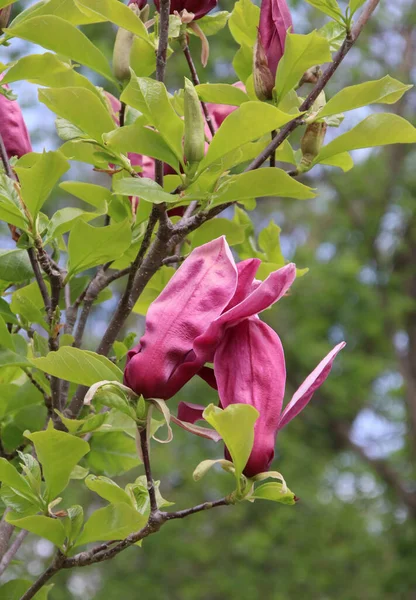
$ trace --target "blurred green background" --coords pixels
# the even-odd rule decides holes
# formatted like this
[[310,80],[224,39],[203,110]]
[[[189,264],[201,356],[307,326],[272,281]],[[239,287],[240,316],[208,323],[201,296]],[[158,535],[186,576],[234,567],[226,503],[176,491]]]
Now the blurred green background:
[[[293,286],[292,294],[263,316],[280,334],[286,351],[288,374],[287,398],[334,344],[345,338],[348,345],[338,358],[330,377],[304,413],[279,435],[274,467],[282,472],[300,500],[294,507],[257,503],[223,508],[172,523],[145,542],[142,549],[132,548],[108,563],[59,575],[51,595],[52,600],[96,599],[197,600],[293,600],[416,600],[416,190],[415,147],[393,146],[387,149],[354,152],[356,166],[348,175],[329,168],[315,168],[303,181],[319,189],[318,198],[307,202],[271,199],[259,202],[253,218],[258,231],[272,219],[282,228],[282,246],[285,257],[311,270]],[[406,82],[414,80],[416,2],[406,0],[383,3],[331,83],[328,96],[347,85],[390,74]],[[171,446],[152,446],[153,473],[161,482],[162,494],[179,508],[219,497],[230,490],[231,481],[225,473],[213,472],[196,484],[190,474],[201,459],[220,457],[221,448],[177,430]],[[37,103],[35,85],[16,85],[36,150],[57,145],[51,113]],[[236,48],[227,30],[211,40],[211,59],[204,73],[198,62],[201,80],[235,82],[231,61]],[[15,569],[32,577],[39,573],[53,552],[49,542],[32,540],[19,554],[24,563]],[[326,19],[304,1],[291,2],[296,33],[322,26]],[[115,32],[108,24],[83,28],[110,58]],[[215,401],[215,395],[203,382],[194,381],[179,393],[180,399],[198,402]],[[114,299],[97,307],[86,339],[92,348],[103,328]],[[167,83],[172,92],[187,72],[182,55],[170,58]],[[400,103],[387,108],[410,119],[415,115],[416,96],[411,91]],[[28,51],[28,45],[18,40],[0,54],[3,63]],[[349,114],[340,131],[366,117],[370,108]],[[78,168],[69,175],[103,181],[98,175]],[[126,329],[141,332],[142,322],[132,316]],[[54,209],[68,201],[62,192],[54,200]],[[83,503],[91,502],[91,512],[100,504],[86,493]],[[219,0],[220,9],[231,9],[233,1]],[[131,482],[141,471],[137,468],[124,477]],[[14,6],[14,15],[30,2],[21,2]],[[198,42],[193,40],[194,53],[198,55]],[[328,139],[339,132],[329,130]]]

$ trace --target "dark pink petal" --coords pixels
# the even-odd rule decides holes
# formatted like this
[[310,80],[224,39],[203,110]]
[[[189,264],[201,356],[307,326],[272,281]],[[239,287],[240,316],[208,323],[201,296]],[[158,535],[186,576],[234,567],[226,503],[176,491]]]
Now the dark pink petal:
[[[4,95],[0,95],[0,131],[9,159],[14,156],[21,157],[26,154],[32,152],[32,148],[28,131],[19,105],[17,101],[7,99]],[[5,74],[1,74],[0,82],[4,75]],[[9,89],[7,83],[4,87]]]
[[204,366],[198,371],[197,375],[202,379],[211,387],[216,390],[218,389],[214,371],[212,368]]
[[201,405],[181,401],[178,406],[178,412],[177,416],[179,420],[187,422],[193,424],[198,421],[203,419],[203,413],[206,407]]
[[242,261],[237,264],[238,276],[238,282],[236,291],[232,299],[226,309],[227,311],[241,302],[253,291],[253,282],[258,269],[262,260],[253,258]]
[[310,375],[306,378],[283,411],[279,424],[279,430],[285,426],[304,409],[311,399],[314,393],[324,382],[328,376],[331,370],[333,362],[338,353],[345,347],[346,343],[342,342],[335,347],[319,364]]
[[[180,13],[182,10],[186,10],[191,13],[195,13],[195,18],[198,19],[204,16],[214,8],[216,7],[218,0],[171,0],[170,9],[171,15],[176,11]],[[160,8],[160,0],[155,0],[155,4],[158,12]]]
[[225,238],[221,237],[194,250],[178,270],[163,291],[150,307],[146,319],[146,329],[139,345],[128,353],[129,361],[126,366],[126,380],[132,389],[145,397],[170,398],[202,367],[205,361],[195,360],[193,349],[193,343],[222,312],[234,294],[237,283],[237,269]]
[[281,298],[290,287],[296,276],[296,268],[294,264],[290,263],[284,267],[270,274],[266,280],[262,282],[246,297],[238,304],[225,312],[219,317],[211,323],[207,330],[199,337],[195,340],[194,349],[196,360],[203,364],[206,362],[212,362],[215,351],[226,329],[235,325],[241,321],[256,315],[271,306]]
[[237,403],[250,404],[258,410],[260,415],[255,426],[255,438],[252,452],[244,472],[249,477],[267,470],[274,455],[274,448],[285,388],[286,373],[283,349],[278,335],[266,324],[258,319],[251,318],[243,321],[234,327],[227,329],[215,353],[214,366],[222,408]]
[[261,40],[267,59],[269,69],[275,78],[278,64],[283,56],[287,32],[290,27],[293,31],[293,25],[290,11],[287,4],[286,0],[262,0],[259,29],[259,33]]

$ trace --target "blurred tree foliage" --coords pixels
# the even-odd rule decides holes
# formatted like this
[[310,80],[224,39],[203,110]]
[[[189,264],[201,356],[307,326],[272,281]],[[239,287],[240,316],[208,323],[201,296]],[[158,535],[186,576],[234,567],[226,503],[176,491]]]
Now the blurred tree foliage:
[[[263,227],[271,217],[281,226],[284,255],[311,272],[296,282],[292,294],[265,316],[280,334],[286,351],[289,385],[294,388],[336,341],[346,338],[348,346],[336,364],[333,373],[306,412],[279,436],[276,465],[301,500],[295,507],[262,505],[229,507],[171,524],[146,542],[146,553],[134,548],[101,566],[58,576],[52,596],[55,600],[136,598],[180,600],[234,600],[306,598],[312,600],[413,600],[416,596],[415,550],[416,546],[416,263],[415,148],[395,145],[387,150],[355,153],[357,167],[347,175],[317,168],[306,179],[311,186],[319,180],[322,193],[315,201],[266,201],[259,203],[254,219]],[[330,86],[330,91],[389,72],[403,81],[411,81],[415,42],[416,5],[409,0],[384,3]],[[220,480],[222,489],[218,489],[218,476],[209,475],[200,483],[191,483],[191,472],[201,459],[218,457],[221,451],[211,443],[176,431],[178,440],[172,449],[158,446],[153,451],[154,473],[164,481],[163,495],[180,507],[217,497],[230,489],[226,474]],[[200,80],[235,82],[230,59],[233,53],[231,36],[226,30],[212,42],[210,63]],[[111,55],[114,32],[107,24],[85,28],[107,55]],[[295,2],[298,31],[314,22],[321,27],[320,15],[304,2]],[[214,399],[205,383],[194,382],[181,392],[181,400],[197,401]],[[172,88],[188,70],[180,53],[170,58],[168,83]],[[415,95],[411,93],[393,109],[408,118],[415,112]],[[41,569],[23,554],[28,569]],[[231,9],[232,1],[221,0],[221,9]],[[199,41],[191,43],[196,56],[199,50]],[[105,303],[97,316],[105,314]]]

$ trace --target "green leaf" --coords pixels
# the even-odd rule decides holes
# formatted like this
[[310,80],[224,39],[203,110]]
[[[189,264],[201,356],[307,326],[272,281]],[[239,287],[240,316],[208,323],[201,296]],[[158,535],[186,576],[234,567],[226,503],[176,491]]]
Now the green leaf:
[[143,113],[148,120],[159,132],[169,147],[180,162],[183,163],[183,152],[182,141],[184,130],[184,124],[171,105],[166,89],[163,83],[144,77],[137,77],[133,72],[130,81],[123,93],[120,99],[122,101]]
[[[8,323],[17,324],[18,322],[15,316],[11,310],[9,304],[2,298],[0,298],[0,314],[7,324]],[[0,275],[0,280],[4,279]],[[0,258],[1,256],[1,250],[0,252]],[[0,259],[0,265],[1,263],[1,257]]]
[[21,38],[63,55],[70,59],[78,62],[96,71],[114,83],[115,81],[109,65],[105,57],[97,47],[80,31],[70,23],[59,17],[51,15],[45,15],[43,16],[35,16],[20,22],[5,30],[9,35]]
[[331,61],[332,57],[327,39],[319,35],[315,30],[306,35],[292,34],[288,34],[286,38],[284,55],[278,65],[276,76],[276,92],[280,102],[288,92],[294,88],[298,83],[306,70],[313,66]]
[[16,189],[16,183],[4,174],[0,174],[0,218],[9,223],[26,231],[28,227],[28,220],[22,209],[20,199]]
[[[148,514],[150,511],[150,504],[147,483],[146,476],[143,475],[138,477],[134,483],[127,484],[125,489],[137,511],[143,514]],[[173,505],[173,503],[164,499],[161,494],[159,489],[160,485],[160,481],[154,481],[155,495],[158,508],[161,508]]]
[[232,458],[236,473],[236,477],[238,482],[247,463],[253,446],[254,438],[254,426],[259,414],[253,406],[245,404],[232,404],[223,410],[211,404],[204,410],[203,417],[221,436]]
[[204,223],[192,234],[191,243],[193,249],[204,244],[222,235],[225,235],[228,243],[232,246],[243,242],[245,238],[245,233],[246,227],[224,218],[215,218]]
[[353,16],[358,9],[364,4],[366,0],[349,0],[349,5],[351,16]]
[[0,458],[0,481],[9,487],[23,497],[29,500],[35,500],[33,493],[27,480],[17,471],[15,467],[4,458]]
[[226,118],[217,132],[210,145],[207,154],[199,166],[201,171],[231,152],[241,147],[242,145],[260,138],[267,133],[279,128],[296,117],[296,114],[288,114],[283,112],[271,105],[254,101],[250,101],[243,104]]
[[131,230],[129,221],[126,220],[106,227],[93,227],[81,221],[77,221],[70,234],[68,244],[69,263],[68,264],[68,276],[72,276],[80,272],[95,266],[120,257],[130,247],[131,241]]
[[87,544],[95,541],[110,540],[122,540],[130,534],[141,529],[145,525],[147,518],[125,503],[115,504],[111,504],[94,512],[86,523],[83,531],[77,541],[77,546]]
[[6,250],[0,249],[0,280],[8,282],[17,283],[33,278],[33,272],[27,252],[24,250],[16,249]]
[[270,221],[267,227],[261,230],[258,241],[261,249],[265,252],[267,260],[268,261],[281,266],[285,266],[285,260],[283,256],[280,244],[280,238],[281,228],[277,224],[272,221]]
[[68,540],[68,545],[71,547],[78,536],[82,528],[84,520],[84,514],[82,506],[78,505],[74,505],[67,510],[67,517],[62,521],[65,530],[65,534]]
[[132,502],[130,496],[112,480],[106,477],[101,476],[89,475],[85,481],[86,486],[92,491],[98,494],[98,495],[112,504],[125,503],[131,506]]
[[344,88],[332,98],[328,102],[318,114],[316,118],[338,114],[375,103],[393,104],[399,100],[405,92],[413,87],[412,85],[406,85],[388,75],[380,79]]
[[81,130],[88,136],[101,143],[103,134],[115,129],[115,124],[108,110],[96,95],[88,89],[79,87],[71,87],[63,88],[48,88],[39,90],[39,100],[48,106],[55,114],[68,120]]
[[17,367],[28,367],[32,365],[25,357],[21,355],[4,348],[0,348],[0,367],[12,366]]
[[71,231],[75,224],[80,220],[84,222],[88,222],[106,213],[106,211],[89,212],[78,208],[70,207],[65,207],[65,208],[58,210],[52,217],[49,223],[45,242],[58,237],[69,231]]
[[107,358],[93,352],[67,346],[63,346],[58,351],[49,353],[46,357],[36,358],[32,359],[32,363],[39,369],[56,377],[75,383],[82,385],[90,386],[101,380],[118,381],[122,381],[123,375],[119,368],[115,365]]
[[294,493],[287,489],[284,493],[282,490],[283,487],[281,483],[275,482],[268,482],[257,487],[254,492],[251,498],[268,500],[288,505],[294,505],[296,502]]
[[138,124],[134,124],[119,128],[104,137],[106,145],[111,150],[125,154],[130,153],[134,153],[152,157],[167,163],[175,169],[179,173],[178,159],[158,132],[142,125]]
[[180,196],[177,194],[169,194],[165,192],[161,186],[154,181],[148,178],[129,177],[114,181],[113,188],[115,193],[128,196],[137,196],[143,200],[154,204],[167,203],[174,203],[180,201]]
[[[40,325],[45,329],[47,328],[46,318],[43,300],[40,291],[36,282],[32,282],[32,283],[22,288],[17,289],[12,295],[11,307],[14,313],[24,317],[25,319],[31,323],[36,323]],[[49,282],[45,285],[49,288]]]
[[47,200],[55,185],[62,175],[69,170],[69,163],[60,152],[45,152],[41,154],[33,154],[31,158],[35,159],[31,166],[20,166],[20,160],[15,167],[21,186],[21,193],[25,204],[34,219],[36,218],[45,201]]
[[58,186],[67,192],[100,210],[105,210],[108,204],[110,204],[112,199],[112,194],[109,189],[95,184],[76,181],[64,181]]
[[354,162],[352,158],[348,152],[345,152],[328,158],[321,161],[321,164],[325,165],[338,167],[342,169],[344,172],[348,172],[350,170],[354,167]]
[[43,431],[32,433],[27,432],[25,436],[34,443],[37,457],[42,466],[43,475],[45,480],[48,494],[48,502],[56,498],[60,492],[64,490],[68,484],[72,470],[82,457],[89,452],[89,444],[85,441],[69,434],[55,429],[53,427],[52,421],[49,421],[48,428]]
[[57,16],[75,25],[79,25],[95,23],[99,23],[106,20],[95,14],[94,18],[89,17],[78,9],[73,0],[50,0],[46,1],[42,0],[33,6],[28,8],[15,19],[14,23],[20,22],[23,18],[26,19],[30,16],[53,15]]
[[20,519],[8,520],[12,525],[24,529],[36,535],[49,540],[55,545],[62,548],[66,537],[65,530],[61,520],[41,515],[35,515],[29,516]]
[[362,121],[350,131],[338,137],[323,148],[314,162],[314,164],[321,162],[326,159],[344,152],[356,149],[388,145],[398,143],[412,143],[416,142],[416,129],[409,122],[395,114],[387,113],[377,113],[371,115]]
[[220,188],[214,197],[213,206],[219,205],[227,202],[238,201],[246,198],[272,196],[287,197],[301,199],[307,199],[314,198],[316,195],[313,189],[306,186],[297,181],[285,173],[282,169],[274,168],[264,168],[229,177],[223,187]]
[[10,350],[14,352],[15,348],[12,336],[7,327],[6,323],[2,317],[0,315],[0,346],[1,346]]
[[150,41],[150,40],[135,36],[133,42],[130,53],[130,66],[138,77],[149,77],[156,69],[156,57],[155,46]]
[[340,23],[343,19],[343,14],[336,0],[306,0],[308,3]]
[[134,306],[133,311],[141,315],[145,315],[150,305],[159,295],[163,290],[175,272],[174,268],[166,266],[162,266],[153,276],[145,288],[139,299]]
[[17,81],[25,80],[35,84],[50,87],[83,87],[88,89],[100,98],[100,95],[96,87],[85,77],[75,71],[73,66],[66,62],[61,61],[56,54],[46,52],[43,54],[33,54],[23,57],[13,64],[2,79],[2,83],[11,83]]
[[[202,18],[198,20],[198,25],[202,30],[207,37],[215,35],[225,27],[231,14],[226,11],[219,11],[212,15],[207,15]],[[189,33],[193,33],[192,29],[188,29]]]
[[329,43],[331,52],[339,50],[343,43],[345,38],[345,25],[339,23],[339,22],[330,21],[318,30],[319,34],[327,39]]
[[147,38],[148,34],[145,26],[138,16],[125,5],[117,0],[75,0],[76,6],[85,14],[90,17],[94,18],[98,17],[100,21],[107,20],[131,32],[140,37]]
[[231,33],[234,38],[240,45],[245,44],[251,47],[255,44],[257,37],[257,28],[259,23],[260,11],[258,7],[250,0],[240,0],[235,3],[234,9],[228,22]]
[[[19,600],[31,586],[33,582],[21,579],[14,579],[9,581],[0,587],[0,596],[2,600]],[[43,586],[42,589],[33,596],[33,600],[47,600],[49,591],[53,588],[53,584],[47,586]]]
[[248,95],[242,90],[232,85],[226,84],[200,84],[195,87],[196,90],[200,99],[206,102],[211,103],[224,104],[228,105],[239,106],[245,102],[249,101]]
[[[110,477],[121,474],[130,470],[140,464],[137,454],[135,440],[131,437],[127,436],[123,431],[118,432],[104,433],[95,433],[92,438],[91,443],[91,450],[87,458],[87,462],[94,471],[105,474]],[[129,422],[133,424],[133,421],[129,418]]]

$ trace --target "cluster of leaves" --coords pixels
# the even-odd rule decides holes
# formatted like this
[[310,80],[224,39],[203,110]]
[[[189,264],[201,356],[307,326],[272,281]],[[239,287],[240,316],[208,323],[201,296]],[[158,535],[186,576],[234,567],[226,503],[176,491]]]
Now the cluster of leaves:
[[[251,162],[268,146],[271,134],[298,118],[304,124],[321,123],[338,128],[345,112],[373,104],[393,104],[411,87],[389,76],[344,88],[325,103],[300,112],[303,98],[297,90],[306,70],[331,61],[351,28],[352,15],[364,3],[351,0],[345,15],[334,0],[308,1],[332,19],[324,28],[305,35],[288,34],[285,53],[278,67],[274,100],[269,103],[258,101],[254,91],[252,65],[260,9],[249,0],[238,0],[231,14],[223,12],[199,20],[200,29],[209,37],[227,25],[238,47],[233,63],[237,78],[245,84],[245,91],[228,84],[199,84],[194,87],[201,101],[236,107],[216,132],[203,159],[194,167],[184,157],[184,134],[186,127],[183,89],[171,95],[163,83],[154,79],[158,41],[158,18],[152,32],[118,0],[51,0],[37,3],[18,15],[5,31],[1,43],[10,44],[17,37],[40,45],[49,52],[29,55],[0,67],[5,73],[3,84],[25,80],[40,86],[38,99],[56,115],[56,129],[63,142],[58,151],[28,154],[11,164],[19,182],[0,174],[0,217],[21,232],[16,249],[0,250],[0,288],[5,297],[0,300],[0,342],[1,498],[9,510],[7,522],[50,540],[63,553],[71,557],[78,547],[95,541],[121,539],[145,526],[149,512],[147,488],[144,476],[122,489],[108,477],[119,476],[139,464],[136,449],[137,414],[123,395],[106,396],[96,408],[78,419],[53,404],[53,381],[61,380],[71,398],[79,385],[89,387],[101,381],[121,383],[125,357],[134,340],[130,336],[113,344],[112,359],[78,347],[71,327],[62,332],[61,315],[83,302],[92,270],[104,269],[115,272],[128,268],[140,250],[147,231],[152,206],[185,207],[196,201],[200,212],[237,202],[233,219],[217,218],[208,220],[187,235],[181,254],[223,234],[241,259],[257,257],[263,261],[258,274],[263,278],[286,263],[280,247],[280,229],[273,221],[256,239],[249,211],[255,207],[257,198],[274,196],[304,200],[315,197],[316,191],[293,178],[283,167],[300,168],[302,151],[287,140],[275,151],[282,168],[249,169]],[[293,505],[294,498],[278,472],[269,475],[281,480],[256,487],[242,475],[251,450],[256,413],[251,407],[235,405],[224,411],[209,405],[204,418],[219,432],[230,452],[232,461],[219,460],[221,467],[235,476],[234,500],[268,499]],[[308,167],[327,165],[347,171],[354,165],[350,153],[355,149],[416,141],[415,129],[403,118],[389,112],[376,112],[322,147]],[[131,78],[124,86],[117,81],[105,56],[78,27],[108,21],[135,34],[130,56]],[[69,169],[74,160],[111,175],[111,189],[86,182],[64,181],[59,187],[93,208],[89,210],[68,206],[48,216],[42,210],[55,186]],[[61,285],[67,292],[51,316],[47,311],[26,250],[34,248],[40,253],[48,249],[63,274]],[[84,522],[82,506],[56,509],[70,480],[79,480],[108,503]],[[117,90],[126,109],[124,125],[118,128],[106,93],[78,70],[79,64],[94,71]],[[145,155],[169,165],[174,173],[165,177],[163,185],[139,176],[141,170],[129,161],[129,153]],[[133,309],[145,315],[150,303],[164,288],[175,268],[163,265],[153,276]],[[179,16],[170,17],[170,53],[177,51],[184,32]],[[193,475],[199,480],[216,461],[202,462]],[[107,287],[93,301],[107,300],[112,293]],[[57,418],[67,431],[56,430],[51,421]],[[158,494],[158,507],[170,505]],[[141,198],[135,211],[130,196]],[[51,284],[45,276],[44,284],[51,293]],[[101,405],[111,406],[108,412],[100,412]],[[0,9],[13,2],[0,0]],[[164,422],[154,422],[152,433]],[[10,91],[0,87],[0,92],[10,96]],[[28,449],[33,446],[36,459]]]

